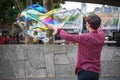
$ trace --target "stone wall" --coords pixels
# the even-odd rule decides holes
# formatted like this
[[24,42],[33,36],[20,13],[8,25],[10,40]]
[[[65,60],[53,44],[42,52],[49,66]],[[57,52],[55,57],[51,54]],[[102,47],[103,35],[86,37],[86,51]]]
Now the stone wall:
[[[0,79],[11,79],[16,78],[20,79],[33,78],[41,78],[45,77],[49,78],[62,77],[68,77],[75,76],[74,73],[74,69],[75,59],[77,51],[77,46],[73,46],[69,45],[70,46],[64,45],[39,45],[35,44],[37,45],[0,45]],[[102,51],[101,64],[102,66],[101,77],[110,76],[120,76],[120,48],[118,47],[104,47]]]

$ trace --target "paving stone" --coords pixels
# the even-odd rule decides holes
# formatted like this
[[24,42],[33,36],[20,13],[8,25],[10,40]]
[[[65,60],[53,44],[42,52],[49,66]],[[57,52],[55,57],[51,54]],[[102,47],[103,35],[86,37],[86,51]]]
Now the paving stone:
[[70,62],[70,64],[75,64],[76,57],[77,51],[78,50],[77,46],[75,46],[69,45],[71,46],[66,46],[67,48],[67,56]]
[[66,54],[56,54],[55,57],[55,64],[69,64],[70,63],[68,58]]
[[18,78],[25,78],[25,61],[24,61],[10,60],[12,61],[9,62],[11,62],[14,72],[14,73],[17,79]]
[[28,60],[27,51],[27,46],[25,45],[17,45],[16,48],[17,60]]
[[[28,79],[35,80],[50,80],[66,80],[71,79],[73,80],[73,78],[68,78],[74,76],[74,69],[75,59],[77,51],[77,46],[65,45],[35,45],[31,44],[29,45],[0,45],[0,78],[1,80],[5,79],[20,80],[30,80]],[[120,75],[120,48],[118,47],[103,47],[101,61],[101,77],[110,77],[114,76],[114,77],[118,76],[119,77]],[[67,77],[66,79],[62,77]],[[110,79],[112,80],[111,77]],[[102,78],[100,79],[102,80]],[[48,78],[49,77],[51,78]]]
[[46,65],[47,77],[55,77],[55,72],[54,59],[54,53],[48,53],[50,54],[45,54],[45,59]]
[[56,73],[56,77],[63,77],[74,76],[74,66],[70,65],[66,65],[62,64],[64,65],[55,65]]
[[55,52],[55,54],[60,53],[66,53],[66,46],[62,45],[43,45],[43,49],[44,53],[48,53],[52,52],[50,53]]
[[117,49],[114,53],[112,57],[112,61],[114,61],[118,62],[119,61],[120,63],[120,49]]
[[6,56],[8,55],[6,55],[7,51],[6,53],[6,47],[8,46],[2,45],[0,47],[0,58],[1,60],[6,58],[7,60]]
[[27,79],[28,78],[39,78],[44,77],[42,78],[47,77],[46,74],[46,69],[41,69],[43,68],[37,69],[36,69],[33,67],[32,66],[28,61],[26,61],[25,66],[26,70],[25,68],[26,74],[25,73]]
[[37,68],[35,69],[45,67],[45,58],[43,53],[42,46],[38,45],[32,45],[27,47],[28,55],[28,60],[34,68]]
[[101,74],[102,78],[104,76],[110,76],[112,74],[112,70],[110,70],[111,61],[107,62],[109,61],[102,61],[101,64]]
[[112,70],[112,75],[110,76],[120,76],[120,62],[113,62],[115,61],[111,62],[110,67],[111,72]]
[[14,78],[15,78],[15,76],[12,65],[11,66],[10,60],[6,60],[2,59],[4,60],[0,60],[0,79]]
[[105,47],[102,49],[101,56],[101,60],[104,61],[111,61],[114,53],[116,49],[113,47]]
[[16,47],[15,45],[11,45],[7,46],[7,44],[4,51],[5,51],[5,59],[8,60],[17,60]]

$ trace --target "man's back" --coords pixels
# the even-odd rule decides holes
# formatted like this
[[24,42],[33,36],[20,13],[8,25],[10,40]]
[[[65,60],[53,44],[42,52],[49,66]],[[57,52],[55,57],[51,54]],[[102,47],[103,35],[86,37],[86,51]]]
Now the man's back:
[[83,36],[80,44],[79,44],[77,56],[76,69],[76,73],[78,69],[81,68],[85,70],[96,72],[98,73],[100,69],[100,59],[102,47],[104,43],[104,36],[105,38],[103,31],[101,29],[100,27],[97,31],[95,31],[81,35]]

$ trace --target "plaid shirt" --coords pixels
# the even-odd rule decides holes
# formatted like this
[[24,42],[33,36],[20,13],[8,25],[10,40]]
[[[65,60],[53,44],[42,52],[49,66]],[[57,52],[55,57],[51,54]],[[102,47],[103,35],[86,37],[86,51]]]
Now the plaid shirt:
[[76,35],[70,34],[61,29],[58,29],[57,32],[60,36],[62,39],[69,41],[71,41],[79,43],[78,50],[76,58],[75,73],[76,75],[78,71],[78,69],[80,69],[81,68],[88,71],[92,71],[98,73],[99,73],[100,69],[100,61],[101,53],[105,38],[104,32],[102,30],[100,26],[98,29],[98,30],[92,32],[80,34],[81,35]]

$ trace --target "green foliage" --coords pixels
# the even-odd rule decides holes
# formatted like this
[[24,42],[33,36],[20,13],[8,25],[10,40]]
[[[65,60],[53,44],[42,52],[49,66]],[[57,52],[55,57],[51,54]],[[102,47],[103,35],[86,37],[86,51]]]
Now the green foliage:
[[0,16],[0,23],[10,23],[15,21],[16,19],[15,18],[17,15],[19,11],[19,10],[15,5],[13,0],[0,0],[0,11],[1,9]]
[[77,14],[72,16],[71,17],[69,21],[73,21],[81,14]]
[[93,10],[92,12],[89,12],[88,15],[92,15],[95,14]]
[[[16,21],[16,18],[18,14],[20,11],[15,2],[13,1],[15,0],[0,0],[0,24],[3,23],[12,23]],[[33,3],[38,3],[42,5],[43,1],[44,0],[33,0]],[[27,5],[26,4],[26,0],[21,0],[23,6]],[[61,5],[57,5],[57,6],[54,7],[56,8],[61,7],[59,6]],[[64,0],[59,0],[57,1],[62,1],[63,4]],[[56,1],[58,0],[54,0]]]
[[[69,21],[73,21],[81,15],[79,14],[75,14],[77,15],[71,15]],[[58,21],[62,22],[66,19],[65,18],[59,17],[60,16],[55,16]]]
[[53,0],[53,3],[60,3],[64,4],[65,2],[65,0]]
[[113,18],[112,20],[112,24],[113,26],[117,26],[118,24],[118,18]]

